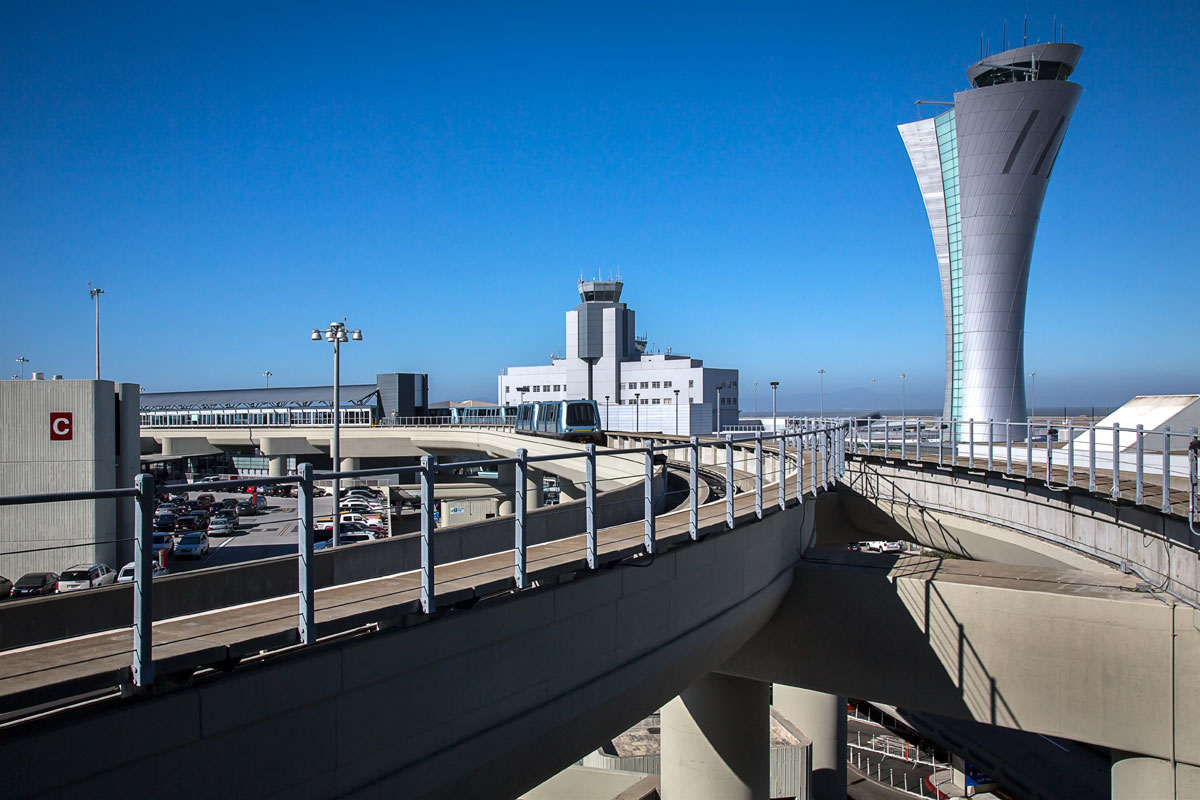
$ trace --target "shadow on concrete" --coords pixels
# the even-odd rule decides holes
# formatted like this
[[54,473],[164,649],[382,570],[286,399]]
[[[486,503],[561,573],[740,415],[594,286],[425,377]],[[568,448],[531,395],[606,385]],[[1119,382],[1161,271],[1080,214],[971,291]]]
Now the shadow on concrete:
[[899,557],[817,549],[810,552],[796,570],[792,587],[774,617],[737,653],[720,668],[721,672],[839,695],[853,696],[962,719],[976,720],[1018,729],[1022,727],[966,630],[936,585],[942,561],[931,557]]

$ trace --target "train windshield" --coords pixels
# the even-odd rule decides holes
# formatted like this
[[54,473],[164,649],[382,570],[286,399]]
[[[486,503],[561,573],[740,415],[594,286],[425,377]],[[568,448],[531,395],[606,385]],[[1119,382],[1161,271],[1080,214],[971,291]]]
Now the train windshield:
[[566,425],[570,427],[579,427],[594,426],[596,422],[594,407],[589,403],[574,403],[567,406]]

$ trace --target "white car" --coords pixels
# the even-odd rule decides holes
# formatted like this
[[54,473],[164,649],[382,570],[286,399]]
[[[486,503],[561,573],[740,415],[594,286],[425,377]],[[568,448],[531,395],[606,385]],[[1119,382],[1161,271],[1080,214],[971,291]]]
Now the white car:
[[377,503],[373,503],[355,498],[353,499],[343,500],[339,505],[340,511],[348,511],[366,514],[367,513],[380,513],[383,507]]
[[175,554],[177,558],[201,558],[207,555],[210,549],[209,537],[204,531],[192,531],[184,534],[177,544]]
[[59,575],[57,591],[62,593],[81,590],[114,583],[116,579],[116,572],[104,564],[85,565],[73,566]]
[[[130,562],[123,566],[117,575],[116,583],[132,583],[134,579],[135,562]],[[168,568],[160,567],[156,560],[151,562],[152,578],[157,578],[169,573]]]

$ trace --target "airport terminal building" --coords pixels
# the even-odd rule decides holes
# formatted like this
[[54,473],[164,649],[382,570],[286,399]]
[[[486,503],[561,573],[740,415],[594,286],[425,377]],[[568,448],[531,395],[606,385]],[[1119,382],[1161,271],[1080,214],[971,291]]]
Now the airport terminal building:
[[589,398],[598,401],[605,429],[658,431],[683,435],[711,433],[718,424],[716,409],[720,408],[721,428],[738,422],[738,370],[705,367],[702,360],[676,353],[646,353],[646,338],[635,333],[635,312],[621,301],[622,281],[579,281],[580,304],[566,313],[566,354],[547,365],[507,367],[499,376],[496,387],[500,405],[515,405],[521,402]]
[[1026,293],[1033,246],[1046,189],[1082,87],[1068,81],[1083,50],[1076,44],[1052,42],[1017,48],[981,60],[966,70],[971,89],[955,93],[950,108],[937,116],[898,126],[922,192],[933,237],[941,280],[945,318],[945,375],[944,418],[1024,422],[1026,418],[1023,351]]

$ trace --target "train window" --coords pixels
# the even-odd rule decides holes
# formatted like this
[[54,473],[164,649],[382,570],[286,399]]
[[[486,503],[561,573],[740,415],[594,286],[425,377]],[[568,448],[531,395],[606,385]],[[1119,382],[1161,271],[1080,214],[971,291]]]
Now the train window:
[[572,403],[567,406],[566,424],[569,426],[579,427],[586,426],[594,426],[596,422],[594,407],[589,403]]

